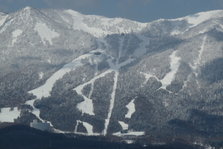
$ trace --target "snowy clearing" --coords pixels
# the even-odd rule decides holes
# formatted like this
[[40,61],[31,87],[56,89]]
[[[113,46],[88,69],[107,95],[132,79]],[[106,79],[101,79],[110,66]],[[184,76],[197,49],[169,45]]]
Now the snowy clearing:
[[1,108],[0,117],[0,122],[14,122],[14,119],[17,119],[20,115],[21,111],[16,107],[14,108],[10,109],[12,108]]
[[[89,123],[78,120],[77,119],[77,123],[75,127],[74,133],[77,134],[88,136],[98,136],[101,134],[97,133],[94,133],[93,130],[93,126],[90,124]],[[85,128],[87,132],[87,133],[78,132],[78,130],[77,132],[79,124],[83,124],[83,125]]]
[[18,29],[12,32],[12,41],[11,45],[13,46],[17,41],[17,37],[18,39],[19,35],[20,37],[23,32],[22,30]]
[[52,40],[55,38],[59,37],[59,33],[56,32],[52,30],[44,23],[37,23],[35,26],[34,30],[37,31],[40,37],[42,42],[45,44],[47,44],[46,41],[51,45],[53,44]]
[[180,62],[181,58],[176,55],[177,51],[174,51],[170,56],[170,67],[171,71],[165,75],[165,77],[161,80],[159,81],[162,83],[162,87],[160,88],[166,89],[167,86],[170,85],[175,78],[175,76],[177,72],[180,65]]
[[113,133],[114,136],[124,137],[125,136],[141,136],[145,135],[145,132],[137,131],[131,131],[133,130],[129,131],[125,133],[119,132]]
[[133,99],[128,105],[126,105],[127,110],[128,109],[127,115],[126,113],[125,118],[127,118],[131,119],[132,116],[135,112],[136,111],[134,101],[135,103],[135,99]]
[[43,79],[44,73],[43,72],[39,72],[38,77],[39,75],[39,80]]
[[1,16],[0,19],[0,27],[4,24],[8,16],[6,14],[5,16]]
[[128,126],[129,127],[127,123],[126,125],[126,123],[122,121],[118,121],[123,130],[128,130]]

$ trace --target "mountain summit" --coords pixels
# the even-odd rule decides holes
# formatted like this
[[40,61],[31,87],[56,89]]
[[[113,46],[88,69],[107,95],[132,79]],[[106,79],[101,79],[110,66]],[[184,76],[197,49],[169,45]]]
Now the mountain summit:
[[153,142],[163,142],[179,138],[191,142],[207,142],[209,138],[218,138],[223,137],[223,115],[222,111],[223,85],[223,10],[204,12],[176,19],[162,19],[148,23],[142,23],[121,18],[106,18],[101,16],[87,15],[71,10],[38,10],[27,7],[19,11],[9,14],[0,14],[0,96],[0,106],[1,110],[0,117],[0,122],[15,122],[29,125],[34,120],[41,122],[48,122],[55,132],[70,133],[88,135],[95,135],[116,136],[125,138],[131,136],[132,139],[142,138]]

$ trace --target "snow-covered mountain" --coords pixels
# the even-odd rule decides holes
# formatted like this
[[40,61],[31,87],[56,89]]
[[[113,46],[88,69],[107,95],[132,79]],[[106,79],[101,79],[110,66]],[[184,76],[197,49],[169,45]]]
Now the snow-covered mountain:
[[71,133],[90,135],[112,135],[121,137],[138,136],[153,141],[167,141],[173,138],[181,138],[192,141],[204,140],[208,137],[223,136],[223,114],[222,110],[223,84],[223,10],[204,12],[176,19],[162,19],[148,23],[142,23],[120,18],[107,18],[100,16],[84,15],[72,10],[38,10],[28,7],[10,14],[0,13],[0,95],[0,106],[1,110],[0,117],[0,122],[15,122],[29,124],[35,119],[43,122],[47,121],[56,132]]

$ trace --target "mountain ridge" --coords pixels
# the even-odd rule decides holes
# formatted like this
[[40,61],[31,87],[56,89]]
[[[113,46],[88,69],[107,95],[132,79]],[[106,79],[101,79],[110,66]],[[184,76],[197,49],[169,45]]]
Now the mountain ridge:
[[[223,21],[223,10],[199,13],[194,15],[176,19],[163,19],[148,23],[140,23],[125,19],[108,19],[100,16],[84,15],[71,10],[34,10],[29,6],[11,15],[7,14],[6,21],[0,18],[0,39],[2,43],[0,47],[1,62],[0,67],[3,71],[0,74],[0,92],[1,106],[0,121],[17,121],[21,123],[30,124],[35,118],[42,122],[47,121],[56,132],[71,133],[90,135],[113,135],[121,137],[132,136],[139,137],[148,136],[165,140],[165,136],[177,137],[182,136],[194,141],[198,138],[202,140],[207,140],[203,133],[209,133],[214,136],[219,135],[209,127],[217,125],[218,121],[208,122],[203,116],[207,115],[223,117],[221,111],[222,71],[221,67],[223,55],[222,49]],[[204,125],[200,126],[202,120],[206,121]],[[206,114],[199,115],[199,110]],[[193,129],[188,128],[188,122]],[[184,123],[180,127],[178,123]],[[10,116],[5,117],[6,113]],[[164,133],[159,134],[160,130]]]

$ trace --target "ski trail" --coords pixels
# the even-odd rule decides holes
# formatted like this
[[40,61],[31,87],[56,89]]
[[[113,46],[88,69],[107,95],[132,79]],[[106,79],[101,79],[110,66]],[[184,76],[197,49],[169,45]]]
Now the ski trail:
[[103,134],[106,135],[107,134],[108,126],[110,122],[110,120],[114,106],[116,93],[118,79],[119,73],[118,71],[115,71],[114,82],[113,89],[113,93],[112,91],[111,97],[109,111],[107,119],[105,119],[105,126]]
[[[83,88],[87,85],[90,84],[94,84],[95,81],[100,78],[103,77],[109,73],[113,72],[111,71],[113,70],[107,70],[109,71],[105,71],[105,72],[100,74],[100,75],[95,76],[94,78],[89,81],[84,83],[84,84],[78,86],[74,89],[73,90],[77,92],[77,94],[82,96],[84,99],[84,101],[80,103],[78,103],[77,107],[79,111],[81,111],[83,115],[85,113],[86,114],[95,116],[93,115],[95,115],[94,110],[92,99],[88,98],[91,96],[89,94],[89,97],[86,97],[82,92]],[[91,90],[92,90],[93,93],[93,86]],[[92,94],[91,92],[90,94]]]
[[[205,36],[204,37],[202,41],[202,44],[201,44],[199,52],[198,57],[195,61],[193,65],[191,63],[190,66],[192,68],[193,72],[197,78],[198,74],[197,69],[201,63],[202,56],[204,52],[205,48],[205,44],[207,40],[207,35]],[[184,84],[181,90],[179,91],[181,91],[187,87],[187,84],[191,77],[192,77],[191,73],[184,82]],[[200,89],[200,84],[198,80],[196,80],[196,83]]]
[[42,122],[48,122],[50,125],[54,130],[56,132],[64,133],[64,131],[62,131],[55,129],[50,121],[47,121],[41,118],[40,115],[40,110],[34,106],[35,101],[38,100],[39,100],[44,97],[49,97],[50,95],[50,93],[56,81],[62,78],[65,74],[70,72],[70,71],[74,70],[78,67],[82,66],[83,64],[81,61],[81,60],[86,59],[94,55],[90,54],[84,54],[75,59],[71,62],[65,65],[60,69],[57,71],[48,79],[47,80],[44,85],[41,86],[28,92],[36,96],[37,97],[31,100],[25,102],[26,105],[29,105],[34,109],[30,112],[33,114]]
[[74,131],[75,135],[77,133],[79,132],[77,132],[80,121],[81,120],[77,120],[76,123],[76,125]]
[[202,56],[204,52],[205,48],[205,44],[207,40],[207,35],[205,36],[204,37],[201,45],[198,56],[193,65],[191,65],[192,68],[194,72],[196,77],[198,76],[197,68],[201,65]]
[[163,79],[159,81],[162,83],[162,87],[161,88],[166,90],[166,87],[172,83],[172,82],[175,78],[175,76],[178,71],[180,64],[180,62],[181,58],[176,55],[177,51],[175,51],[169,56],[170,58],[170,67],[171,71],[167,73]]
[[73,60],[72,62],[67,64],[56,72],[48,79],[47,80],[44,85],[41,86],[28,92],[29,93],[30,93],[36,96],[37,99],[40,99],[44,97],[49,97],[53,87],[57,80],[58,80],[62,79],[64,75],[72,71],[73,70],[74,70],[78,67],[82,66],[83,65],[81,61],[81,60],[89,58],[92,55],[90,54],[87,54],[83,55]]
[[[93,95],[95,81],[94,80],[91,84],[91,88],[88,98],[91,99],[92,93]],[[98,74],[98,63],[95,67],[95,75],[93,76],[97,76]]]
[[33,114],[42,122],[45,121],[41,118],[40,117],[40,110],[36,108],[35,109],[34,102],[39,99],[35,98],[35,99],[26,101],[25,104],[28,105],[29,105],[34,109],[30,112]]
[[118,58],[115,63],[116,64],[112,64],[110,61],[109,64],[112,69],[114,69],[115,74],[114,76],[114,80],[113,89],[112,91],[110,103],[108,115],[106,120],[105,118],[104,130],[103,133],[104,136],[107,135],[108,128],[112,114],[114,106],[116,94],[118,80],[119,74],[119,69],[123,66],[128,65],[126,64],[131,63],[128,60],[124,62],[121,64],[119,64],[121,56],[123,55],[121,55],[123,52],[123,50],[124,36],[120,42],[120,44],[118,54]]

